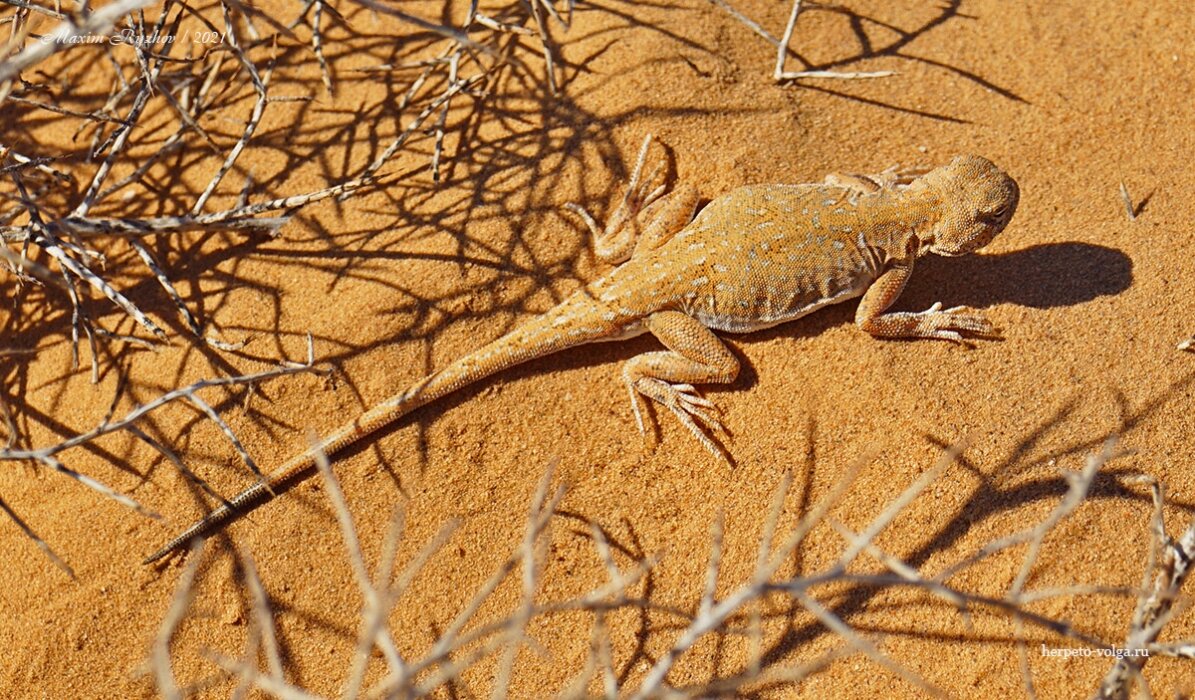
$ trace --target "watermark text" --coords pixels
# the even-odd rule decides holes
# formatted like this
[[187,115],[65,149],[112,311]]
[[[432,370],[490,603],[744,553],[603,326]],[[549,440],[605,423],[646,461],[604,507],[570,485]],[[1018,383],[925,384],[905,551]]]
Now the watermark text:
[[1139,648],[1103,647],[1074,647],[1052,648],[1042,644],[1040,650],[1042,656],[1066,658],[1075,657],[1107,657],[1114,658],[1149,657],[1149,649]]
[[101,44],[128,45],[140,47],[161,46],[176,43],[194,43],[207,45],[223,43],[225,38],[223,32],[211,31],[187,31],[178,36],[170,34],[154,35],[143,35],[130,27],[110,34],[80,34],[64,36],[50,33],[39,38],[42,43],[55,43],[69,45]]

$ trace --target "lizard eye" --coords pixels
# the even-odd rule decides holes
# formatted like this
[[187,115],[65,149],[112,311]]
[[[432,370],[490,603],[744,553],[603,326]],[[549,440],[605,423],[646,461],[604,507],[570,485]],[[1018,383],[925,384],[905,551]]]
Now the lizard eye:
[[987,221],[999,221],[1004,217],[1008,210],[1008,205],[1004,205],[992,211],[982,214],[981,218]]

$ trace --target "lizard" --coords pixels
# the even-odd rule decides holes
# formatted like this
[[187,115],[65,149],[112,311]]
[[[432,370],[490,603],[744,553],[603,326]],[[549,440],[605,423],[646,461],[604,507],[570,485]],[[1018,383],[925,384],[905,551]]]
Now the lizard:
[[909,280],[917,258],[927,253],[956,257],[982,248],[1007,226],[1020,199],[1017,182],[984,157],[958,156],[945,166],[915,173],[890,169],[879,175],[831,174],[821,183],[748,185],[715,198],[697,213],[700,196],[691,183],[666,188],[665,158],[646,179],[641,175],[652,139],[646,136],[622,200],[603,229],[579,206],[570,205],[584,220],[593,235],[595,256],[616,266],[551,309],[373,406],[208,514],[148,558],[149,564],[224,526],[316,471],[316,449],[331,459],[422,406],[504,370],[571,347],[652,333],[665,348],[633,356],[621,370],[639,432],[646,433],[642,407],[648,399],[668,409],[716,458],[725,456],[709,432],[723,429],[714,404],[700,394],[694,385],[733,383],[740,363],[715,332],[747,333],[794,320],[828,305],[861,296],[854,323],[876,338],[923,338],[962,342],[968,337],[999,337],[995,326],[979,312],[964,306],[943,309],[940,302],[921,312],[887,312]]

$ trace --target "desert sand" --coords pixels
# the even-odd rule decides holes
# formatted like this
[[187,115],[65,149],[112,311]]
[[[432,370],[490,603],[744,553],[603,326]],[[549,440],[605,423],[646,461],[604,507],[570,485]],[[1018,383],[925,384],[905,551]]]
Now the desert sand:
[[[773,81],[774,47],[723,9],[706,1],[625,2],[578,3],[568,30],[551,21],[558,95],[550,94],[542,58],[529,49],[479,96],[454,100],[438,184],[429,166],[435,137],[421,132],[383,167],[384,183],[345,200],[304,207],[276,236],[198,231],[150,240],[189,308],[241,350],[221,351],[190,339],[171,302],[118,237],[100,243],[116,281],[168,334],[155,350],[114,343],[92,385],[87,358],[72,368],[69,318],[7,302],[0,310],[0,345],[33,352],[2,357],[4,390],[24,446],[52,445],[100,423],[123,376],[128,389],[115,414],[204,377],[244,374],[303,359],[309,332],[321,371],[263,381],[256,392],[204,393],[266,471],[366,407],[542,311],[604,270],[566,202],[579,202],[600,217],[611,213],[646,132],[672,149],[676,179],[694,183],[707,199],[746,183],[819,181],[826,173],[943,164],[957,153],[983,154],[1018,180],[1022,200],[1009,228],[978,255],[922,260],[896,309],[921,310],[938,301],[983,309],[1004,337],[971,344],[876,341],[854,327],[852,302],[768,331],[727,338],[745,368],[736,383],[703,390],[722,409],[733,466],[715,460],[664,410],[654,439],[638,436],[619,374],[622,361],[659,346],[651,337],[581,347],[504,373],[416,413],[334,468],[372,571],[396,506],[405,514],[399,571],[450,521],[457,529],[426,561],[387,617],[399,654],[423,655],[523,539],[531,500],[548,467],[565,492],[538,551],[537,603],[575,599],[609,582],[592,530],[600,528],[620,569],[653,563],[605,620],[614,678],[628,692],[639,685],[699,611],[715,523],[723,524],[718,600],[750,581],[775,491],[791,475],[777,529],[785,534],[857,466],[855,479],[777,574],[777,580],[822,572],[846,547],[833,522],[859,533],[954,444],[964,449],[877,537],[874,545],[929,576],[1048,516],[1068,489],[1066,478],[1115,435],[1127,451],[1104,466],[1087,499],[1045,537],[1025,589],[1140,586],[1151,547],[1149,487],[1130,478],[1143,473],[1166,485],[1168,532],[1182,533],[1195,507],[1195,355],[1175,348],[1195,331],[1194,76],[1188,4],[1087,2],[806,3],[790,45],[815,69],[895,72],[879,79]],[[0,498],[74,570],[69,578],[8,518],[0,519],[0,692],[5,697],[152,697],[159,692],[146,661],[193,555],[146,567],[140,560],[215,504],[158,452],[124,432],[60,455],[68,467],[105,482],[163,517],[152,520],[41,466],[3,461]],[[1113,663],[1105,656],[1062,658],[1041,651],[1092,646],[978,604],[966,613],[919,588],[838,584],[813,593],[889,664],[846,644],[794,598],[776,593],[697,641],[666,677],[672,687],[697,687],[742,673],[753,657],[776,669],[844,650],[803,681],[744,687],[767,697],[923,697],[915,677],[953,697],[1016,697],[1026,694],[1025,667],[1040,698],[1089,697]],[[240,553],[251,555],[272,612],[287,681],[322,695],[337,695],[353,664],[363,604],[326,485],[314,477],[236,524],[199,554],[192,600],[169,645],[174,681],[201,697],[228,697],[239,683],[213,659],[238,660],[261,631]],[[336,88],[330,96],[307,49],[308,25],[278,55],[271,92],[313,100],[272,105],[219,197],[231,202],[251,172],[255,200],[324,188],[371,162],[413,114],[395,110],[410,72],[353,70],[407,59],[411,26],[342,0],[322,39]],[[513,661],[509,697],[554,697],[584,670],[595,623],[592,611],[535,616]],[[141,423],[218,492],[229,497],[255,480],[218,427],[181,401]],[[1026,603],[1026,608],[1111,644],[1124,644],[1136,599],[1131,595],[1069,594]],[[10,103],[0,107],[5,144],[46,155],[87,153],[69,117]],[[169,213],[171,192],[199,192],[222,160],[197,146],[127,196],[142,216]],[[42,64],[47,76],[77,75],[71,105],[90,110],[103,103],[112,68],[81,47]],[[1022,571],[1024,544],[957,574],[948,583],[975,596],[1004,597]],[[1152,657],[1143,671],[1155,696],[1195,693],[1193,661]],[[440,696],[488,695],[504,654],[479,657]],[[521,605],[518,568],[480,609],[469,629],[506,618]],[[736,0],[734,7],[779,37],[789,4]],[[240,137],[253,97],[247,92],[225,120],[205,123],[225,150]],[[88,306],[102,327],[147,338],[116,306],[96,297]],[[1160,640],[1195,637],[1195,619],[1182,602]],[[462,10],[419,1],[401,9],[438,22],[459,21]],[[850,572],[886,573],[878,559],[862,553]],[[375,651],[365,679],[378,682],[386,659]],[[148,125],[176,118],[158,101]],[[5,300],[16,298],[15,278],[0,276]],[[296,7],[264,7],[289,22]],[[247,657],[265,672],[265,654]]]

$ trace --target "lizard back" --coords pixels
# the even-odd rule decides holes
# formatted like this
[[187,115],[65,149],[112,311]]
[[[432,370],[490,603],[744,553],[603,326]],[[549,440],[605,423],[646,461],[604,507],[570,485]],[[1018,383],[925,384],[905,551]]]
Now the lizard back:
[[648,287],[657,306],[666,298],[666,305],[691,315],[713,330],[744,334],[799,318],[823,307],[861,295],[881,272],[894,247],[902,251],[911,234],[907,204],[897,192],[862,193],[844,187],[824,185],[757,185],[740,188],[711,201],[690,223],[660,248],[638,255],[590,287],[593,295],[607,305],[641,314],[648,310],[637,300]]

